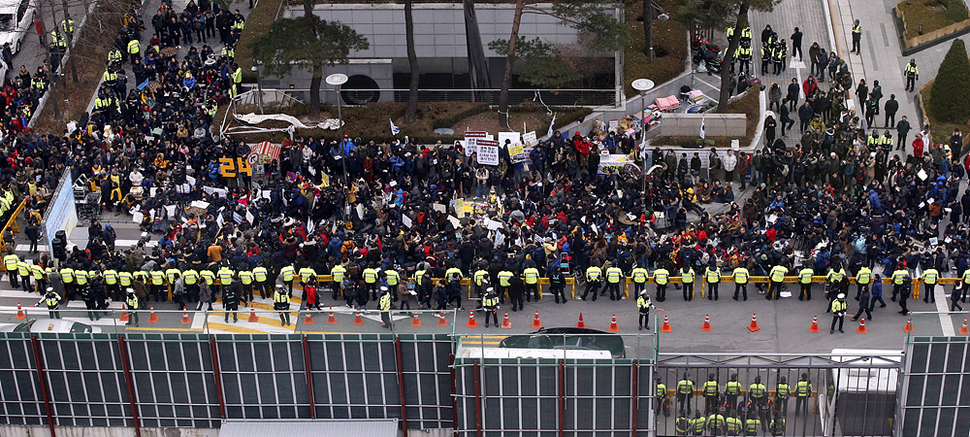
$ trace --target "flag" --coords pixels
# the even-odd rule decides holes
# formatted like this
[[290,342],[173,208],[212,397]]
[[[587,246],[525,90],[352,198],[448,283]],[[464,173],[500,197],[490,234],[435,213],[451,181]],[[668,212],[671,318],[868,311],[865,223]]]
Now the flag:
[[705,118],[702,118],[702,120],[700,128],[700,137],[701,139],[705,139],[706,137],[705,122]]
[[547,132],[547,136],[551,138],[553,136],[554,130],[554,126],[556,118],[557,113],[554,113],[553,118],[551,122]]
[[400,131],[400,128],[396,126],[393,122],[393,120],[389,119],[390,123],[391,131],[392,135],[398,135]]

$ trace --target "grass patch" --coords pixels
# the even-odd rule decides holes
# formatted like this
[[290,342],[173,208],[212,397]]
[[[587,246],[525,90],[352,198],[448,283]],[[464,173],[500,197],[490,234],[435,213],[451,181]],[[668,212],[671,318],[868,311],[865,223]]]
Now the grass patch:
[[637,17],[642,17],[643,0],[625,0],[625,15],[627,30],[632,40],[624,52],[624,72],[625,92],[627,96],[636,96],[640,93],[631,87],[632,81],[639,78],[647,78],[659,85],[683,73],[688,54],[687,27],[675,19],[678,2],[674,0],[658,0],[657,2],[671,17],[667,21],[653,20],[653,33],[655,60],[651,62],[647,53],[644,31],[644,22]]
[[967,7],[963,0],[912,0],[910,5],[902,2],[897,3],[897,8],[901,13],[904,19],[904,39],[911,39],[919,36],[919,25],[923,25],[923,34],[929,33],[955,23],[966,20],[970,17]]
[[244,29],[236,46],[234,60],[243,69],[243,81],[249,83],[255,83],[257,80],[256,74],[250,70],[253,63],[253,54],[249,44],[252,39],[269,31],[272,24],[275,21],[277,13],[283,0],[261,0],[247,17]]
[[[424,102],[419,104],[416,123],[409,125],[402,124],[407,103],[373,103],[363,106],[341,108],[345,123],[344,132],[348,135],[366,140],[384,141],[392,139],[389,119],[393,119],[396,125],[402,129],[397,137],[402,139],[406,135],[422,144],[433,143],[439,140],[447,144],[463,138],[464,130],[484,130],[494,134],[500,131],[498,114],[483,103],[457,102]],[[544,135],[551,118],[541,106],[529,104],[512,107],[510,125],[518,127],[525,123],[530,131],[535,131],[540,136]],[[588,107],[551,108],[557,112],[557,125],[562,126],[592,112]],[[232,135],[234,139],[250,142],[270,141],[279,142],[289,138],[283,131],[261,134]],[[296,135],[334,140],[339,139],[339,130],[314,129],[298,130]],[[308,109],[302,104],[283,109],[282,112],[303,119]],[[325,104],[321,108],[321,119],[336,118],[337,114],[336,107]],[[448,127],[456,131],[456,135],[437,135],[433,130],[440,127]],[[274,122],[264,122],[258,126],[266,128],[286,128],[286,123]],[[254,105],[239,107],[237,113],[257,112]],[[237,120],[229,121],[228,126],[243,126]],[[216,120],[221,120],[221,111]]]
[[[758,87],[752,87],[743,95],[736,100],[728,104],[726,113],[742,113],[746,115],[746,125],[745,136],[740,138],[728,137],[716,137],[708,136],[706,139],[713,142],[715,147],[730,147],[731,140],[738,139],[741,147],[747,147],[751,142],[758,125],[761,121],[760,112],[760,101]],[[651,141],[651,145],[664,146],[679,146],[684,143],[693,141],[699,139],[699,137],[682,137],[660,136]]]
[[71,55],[74,60],[78,78],[76,84],[73,80],[70,64],[65,62],[59,69],[61,76],[54,90],[47,91],[56,93],[48,99],[58,99],[56,112],[52,101],[48,101],[37,117],[33,129],[38,134],[51,134],[59,136],[63,134],[69,121],[80,119],[95,92],[105,70],[108,50],[113,46],[113,40],[117,30],[121,28],[123,15],[130,6],[129,2],[122,0],[99,0],[96,13],[91,15],[82,29]]
[[[933,79],[926,83],[919,91],[922,101],[922,110],[924,118],[931,128],[931,137],[935,136],[933,143],[948,143],[950,136],[955,129],[960,129],[963,133],[970,132],[970,122],[957,123],[948,121],[942,121],[934,117],[932,108],[933,102],[931,98],[931,91],[936,79]],[[964,137],[962,151],[966,152],[969,136],[965,134]],[[919,126],[913,126],[918,130]]]

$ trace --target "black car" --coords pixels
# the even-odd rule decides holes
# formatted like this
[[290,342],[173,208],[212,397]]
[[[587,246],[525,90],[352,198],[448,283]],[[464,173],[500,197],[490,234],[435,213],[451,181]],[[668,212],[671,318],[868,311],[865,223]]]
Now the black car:
[[625,356],[625,349],[623,339],[619,335],[592,329],[569,327],[541,329],[531,334],[514,335],[507,337],[500,342],[499,347],[504,348],[553,349],[586,350],[600,350],[610,352],[613,358],[621,358]]

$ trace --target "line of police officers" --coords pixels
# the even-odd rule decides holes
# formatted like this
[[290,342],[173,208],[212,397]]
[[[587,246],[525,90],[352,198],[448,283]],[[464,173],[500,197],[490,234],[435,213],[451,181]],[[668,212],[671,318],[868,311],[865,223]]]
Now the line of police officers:
[[[732,374],[722,390],[714,373],[709,374],[708,379],[701,387],[700,394],[706,399],[703,413],[698,409],[691,418],[692,399],[696,391],[694,383],[686,372],[683,377],[677,384],[675,392],[678,407],[675,425],[677,435],[703,435],[754,436],[761,432],[769,432],[775,436],[784,435],[786,428],[786,418],[788,411],[788,400],[794,396],[796,400],[795,416],[808,415],[808,403],[813,394],[813,387],[807,373],[803,373],[793,389],[787,382],[787,377],[779,377],[772,398],[760,376],[756,376],[746,392],[742,391],[742,387],[737,374]],[[670,413],[670,402],[668,389],[660,377],[656,379],[657,413],[669,417]]]

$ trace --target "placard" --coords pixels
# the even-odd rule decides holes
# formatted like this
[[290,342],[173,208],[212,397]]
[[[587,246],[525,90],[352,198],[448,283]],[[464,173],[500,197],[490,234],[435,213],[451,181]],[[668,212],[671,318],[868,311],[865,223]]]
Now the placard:
[[523,143],[529,146],[534,146],[538,144],[539,143],[537,137],[536,133],[533,131],[524,134],[522,140],[523,138]]
[[500,146],[505,146],[507,140],[509,140],[511,145],[517,145],[521,144],[520,134],[517,132],[498,132],[498,142]]
[[509,146],[508,151],[511,161],[514,164],[524,162],[528,158],[528,154],[525,152],[524,147],[520,144],[517,145]]
[[465,155],[470,156],[474,153],[478,151],[477,139],[486,139],[489,134],[485,131],[466,131],[464,134],[465,143],[464,144]]
[[454,208],[458,218],[464,218],[465,213],[464,200],[463,198],[459,198],[455,200],[455,203]]
[[402,215],[402,223],[409,228],[413,227],[412,226],[412,220],[406,215]]
[[498,141],[492,140],[487,140],[477,139],[478,151],[477,159],[479,164],[488,165],[499,165]]

